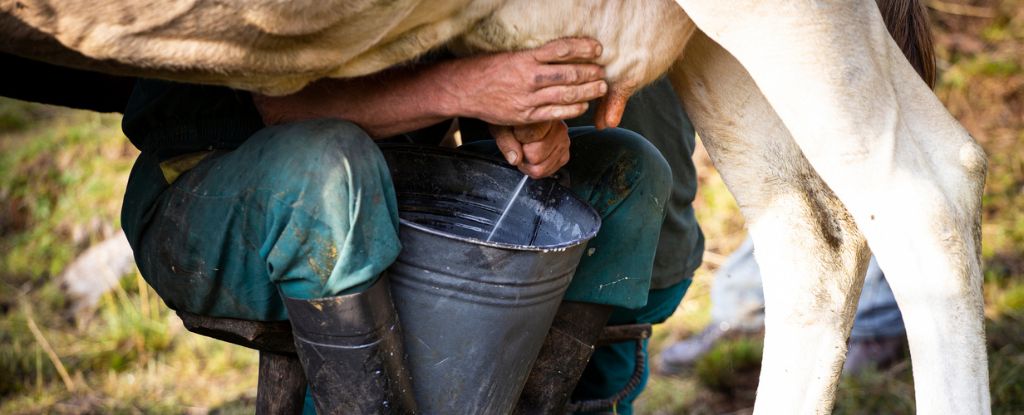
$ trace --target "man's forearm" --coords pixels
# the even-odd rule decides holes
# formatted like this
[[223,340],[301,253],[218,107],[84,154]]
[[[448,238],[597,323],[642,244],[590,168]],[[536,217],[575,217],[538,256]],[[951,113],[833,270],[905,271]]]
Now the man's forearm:
[[589,101],[604,95],[607,89],[602,68],[591,62],[602,54],[601,45],[591,39],[567,38],[553,41],[535,49],[449,60],[428,65],[393,69],[380,74],[356,79],[319,81],[292,96],[280,97],[254,96],[257,106],[268,125],[318,118],[339,118],[354,122],[374,137],[385,137],[418,129],[455,116],[478,118],[495,125],[513,126],[539,123],[576,117],[585,111]]
[[315,82],[296,94],[283,97],[253,96],[265,122],[269,125],[320,118],[338,118],[350,121],[358,125],[374,138],[383,138],[420,129],[459,115],[458,99],[451,81],[458,70],[452,62],[443,62],[424,66],[398,68],[379,74],[355,79],[327,79]]

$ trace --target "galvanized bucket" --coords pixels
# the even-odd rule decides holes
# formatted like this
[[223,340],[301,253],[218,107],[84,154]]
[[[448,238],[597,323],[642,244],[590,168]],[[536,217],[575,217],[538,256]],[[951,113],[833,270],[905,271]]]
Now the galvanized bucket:
[[[401,221],[400,238],[404,248],[394,265],[388,270],[394,300],[402,326],[416,400],[423,414],[504,414],[512,411],[587,242],[599,230],[600,218],[591,207],[553,180],[527,181],[518,199],[508,203],[523,175],[518,171],[487,158],[452,150],[407,146],[382,146],[396,189]],[[489,242],[488,235],[507,204],[510,210]]]

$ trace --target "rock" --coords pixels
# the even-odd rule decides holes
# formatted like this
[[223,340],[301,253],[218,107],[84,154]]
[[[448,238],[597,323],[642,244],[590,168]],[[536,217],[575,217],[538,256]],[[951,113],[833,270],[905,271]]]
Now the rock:
[[132,250],[123,232],[118,231],[115,235],[87,249],[66,267],[59,277],[61,288],[68,297],[70,304],[69,310],[78,322],[87,321],[96,307],[102,295],[119,283],[120,278],[134,270],[135,264]]

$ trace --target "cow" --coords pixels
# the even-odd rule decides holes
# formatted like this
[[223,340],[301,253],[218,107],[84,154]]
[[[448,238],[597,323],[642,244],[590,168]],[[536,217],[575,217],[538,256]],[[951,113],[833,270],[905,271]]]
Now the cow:
[[[605,46],[601,57],[610,87],[594,120],[599,127],[615,126],[630,93],[667,72],[700,137],[747,220],[763,273],[766,302],[766,339],[755,413],[823,413],[831,410],[859,292],[870,253],[874,254],[889,280],[904,317],[911,349],[918,413],[986,414],[990,412],[980,256],[980,199],[987,166],[985,154],[921,80],[890,35],[874,1],[648,0],[641,4],[608,0],[569,0],[539,4],[528,0],[303,0],[299,1],[207,0],[0,0],[0,26],[7,37],[0,50],[63,65],[120,74],[224,85],[270,95],[287,94],[323,77],[354,77],[378,72],[446,44],[462,54],[530,48],[559,37],[587,35]],[[893,0],[911,24],[923,7],[917,0]]]

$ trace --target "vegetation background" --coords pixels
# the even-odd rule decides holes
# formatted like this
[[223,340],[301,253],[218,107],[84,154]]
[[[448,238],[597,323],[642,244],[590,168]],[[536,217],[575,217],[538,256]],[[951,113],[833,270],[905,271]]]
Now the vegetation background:
[[[127,175],[137,153],[120,132],[119,117],[4,100],[0,102],[0,414],[43,413],[167,413],[172,414],[251,413],[255,397],[257,353],[189,333],[133,270],[92,308],[74,313],[57,277],[81,251],[115,234]],[[940,59],[939,97],[987,151],[991,160],[983,211],[983,253],[993,409],[998,414],[1024,413],[1024,168],[1024,4],[1023,0],[928,1]],[[720,344],[685,377],[654,377],[637,404],[640,414],[743,414],[751,411],[760,359],[760,338],[734,338]],[[650,346],[655,353],[671,342],[700,331],[709,319],[709,280],[723,258],[739,244],[745,232],[735,204],[704,154],[697,152],[701,186],[696,208],[708,239],[706,261],[677,314],[656,330]],[[913,414],[913,389],[909,361],[842,380],[836,414]]]

